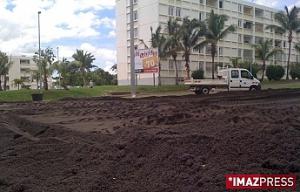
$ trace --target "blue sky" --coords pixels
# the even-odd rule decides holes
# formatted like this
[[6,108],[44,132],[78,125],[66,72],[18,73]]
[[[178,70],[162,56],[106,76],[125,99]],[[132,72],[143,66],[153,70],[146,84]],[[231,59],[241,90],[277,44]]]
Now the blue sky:
[[[42,10],[41,19],[41,32],[42,48],[50,47],[54,48],[59,47],[60,52],[60,57],[65,57],[70,58],[76,49],[83,49],[93,53],[96,58],[95,64],[107,70],[116,62],[116,50],[115,45],[116,41],[115,32],[116,25],[115,18],[115,0],[0,0],[0,50],[13,55],[30,55],[37,51],[38,46],[37,29],[37,12]],[[257,0],[253,2],[279,9],[281,9],[286,5],[291,6],[295,4],[300,6],[300,0]]]

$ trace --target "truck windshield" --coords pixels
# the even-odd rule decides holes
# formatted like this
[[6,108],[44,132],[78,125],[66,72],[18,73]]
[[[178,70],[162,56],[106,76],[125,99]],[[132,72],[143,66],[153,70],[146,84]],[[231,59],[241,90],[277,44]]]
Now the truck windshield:
[[241,72],[241,76],[242,78],[251,79],[252,75],[247,71],[243,70]]

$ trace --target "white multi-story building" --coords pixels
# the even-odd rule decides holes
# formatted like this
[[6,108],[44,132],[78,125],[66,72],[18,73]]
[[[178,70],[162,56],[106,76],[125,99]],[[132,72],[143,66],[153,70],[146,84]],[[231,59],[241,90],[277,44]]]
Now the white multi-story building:
[[[7,77],[7,90],[17,90],[18,88],[14,81],[15,79],[19,79],[23,80],[23,85],[19,88],[23,87],[24,88],[36,89],[38,85],[36,81],[33,77],[33,71],[37,71],[37,66],[35,62],[33,61],[32,57],[20,56],[13,56],[9,57],[11,64]],[[2,79],[2,88],[4,85],[4,79]],[[1,77],[4,78],[4,77],[5,76]]]
[[[212,9],[218,14],[225,14],[230,18],[226,24],[228,26],[232,24],[237,27],[236,32],[228,35],[224,40],[219,42],[218,47],[218,54],[215,61],[220,65],[226,65],[230,64],[230,58],[237,57],[253,62],[255,61],[255,52],[251,45],[256,43],[263,39],[273,39],[273,47],[282,48],[286,54],[277,54],[269,63],[277,64],[286,67],[288,49],[287,34],[278,34],[271,30],[267,30],[266,26],[276,23],[274,16],[278,10],[244,1],[238,0],[134,0],[134,22],[135,43],[137,47],[143,48],[142,41],[150,46],[150,42],[151,34],[150,27],[156,28],[160,25],[165,29],[169,18],[182,18],[187,17],[205,20]],[[130,9],[129,4],[129,0],[116,0],[117,24],[117,53],[118,75],[118,81],[119,85],[127,85],[130,81],[130,35],[129,31],[130,19],[129,13]],[[199,51],[195,49],[190,62],[191,72],[200,68],[204,69],[206,78],[211,76],[211,58],[208,46]],[[163,84],[175,84],[175,71],[172,59],[162,61],[161,75]],[[136,76],[138,84],[153,84],[153,74],[140,74]],[[182,79],[185,75],[185,70],[183,58],[178,57],[179,74]],[[291,62],[298,62],[298,57],[293,45],[292,49]],[[298,39],[294,38],[295,43]]]

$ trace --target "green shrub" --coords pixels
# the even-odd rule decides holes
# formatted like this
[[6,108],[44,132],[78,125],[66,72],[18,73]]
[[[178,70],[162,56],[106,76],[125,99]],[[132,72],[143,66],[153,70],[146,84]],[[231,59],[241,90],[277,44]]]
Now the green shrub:
[[290,74],[293,80],[296,80],[297,78],[300,79],[300,63],[296,63],[298,64],[295,64],[291,66]]
[[273,80],[278,81],[282,79],[285,74],[285,71],[283,67],[279,65],[270,65],[268,66],[267,67],[266,72],[266,76],[267,76],[269,80]]
[[204,71],[201,69],[198,70],[193,72],[192,74],[192,78],[195,79],[204,79]]

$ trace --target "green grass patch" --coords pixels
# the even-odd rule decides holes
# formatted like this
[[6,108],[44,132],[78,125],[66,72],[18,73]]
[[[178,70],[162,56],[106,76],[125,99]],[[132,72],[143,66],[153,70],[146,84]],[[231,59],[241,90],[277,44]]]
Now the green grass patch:
[[262,87],[264,90],[269,89],[300,89],[300,81],[265,81],[262,83]]
[[[97,86],[93,88],[73,88],[69,90],[56,90],[42,91],[44,94],[44,100],[50,101],[57,100],[70,97],[74,98],[91,97],[97,97],[106,95],[110,95],[115,92],[122,93],[130,92],[130,86]],[[23,89],[18,91],[12,91],[0,92],[0,102],[15,102],[30,101],[32,100],[31,95],[33,93],[37,93],[37,90],[27,90]],[[188,87],[184,86],[163,86],[159,87],[147,86],[137,86],[137,92],[141,94],[153,94],[163,92],[172,92],[188,90]]]
[[[68,90],[55,90],[43,91],[44,95],[44,100],[51,101],[59,100],[60,99],[72,97],[72,98],[93,97],[97,97],[106,95],[110,95],[113,93],[123,93],[130,92],[130,86],[97,86],[93,88],[75,88]],[[18,91],[12,91],[0,92],[0,102],[13,102],[32,101],[31,94],[38,92],[35,90],[27,90],[23,89]],[[136,91],[140,94],[152,94],[163,93],[184,91],[188,91],[188,86],[175,86],[172,85],[168,86],[155,87],[151,86],[138,86]],[[263,90],[270,89],[300,89],[300,81],[265,81],[262,85]]]

